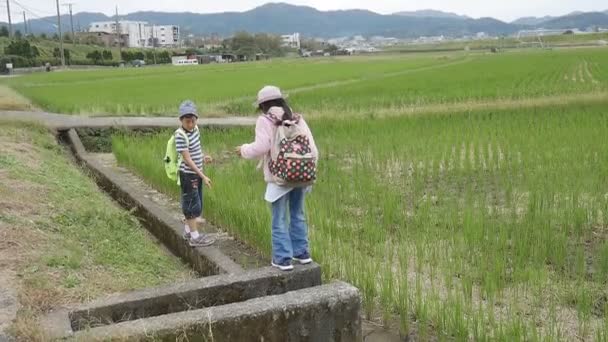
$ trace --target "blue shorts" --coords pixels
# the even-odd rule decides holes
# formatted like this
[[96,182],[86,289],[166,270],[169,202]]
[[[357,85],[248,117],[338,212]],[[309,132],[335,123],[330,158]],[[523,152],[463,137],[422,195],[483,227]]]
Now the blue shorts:
[[188,220],[196,218],[201,216],[202,212],[203,199],[202,194],[202,186],[203,188],[202,180],[198,175],[180,172],[181,194],[181,204],[184,216]]

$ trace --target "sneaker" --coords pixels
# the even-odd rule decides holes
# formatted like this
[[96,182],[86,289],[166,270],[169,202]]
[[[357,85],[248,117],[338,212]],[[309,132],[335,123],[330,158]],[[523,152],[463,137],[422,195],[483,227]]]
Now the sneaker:
[[196,239],[190,239],[188,244],[192,247],[204,247],[212,245],[215,241],[215,239],[205,235],[201,235]]
[[294,268],[290,261],[288,260],[285,261],[280,263],[276,263],[275,264],[274,259],[271,264],[272,266],[277,268],[281,270],[282,271],[289,271],[294,269]]
[[298,262],[301,264],[308,264],[313,262],[311,261],[313,261],[308,252],[306,252],[296,257],[293,257],[293,260]]
[[191,239],[191,233],[189,232],[184,232],[182,236],[185,241],[187,241]]

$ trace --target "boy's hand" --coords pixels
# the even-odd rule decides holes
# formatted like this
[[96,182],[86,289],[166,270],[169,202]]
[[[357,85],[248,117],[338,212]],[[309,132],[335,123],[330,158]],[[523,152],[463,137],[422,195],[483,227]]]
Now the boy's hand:
[[207,155],[205,155],[204,158],[204,163],[207,164],[211,163],[213,162],[213,158],[211,156]]
[[207,187],[211,189],[212,187],[212,183],[210,178],[204,175],[203,175],[202,179],[204,183]]
[[234,151],[237,156],[242,157],[242,153],[241,150],[242,146],[239,146],[235,147]]

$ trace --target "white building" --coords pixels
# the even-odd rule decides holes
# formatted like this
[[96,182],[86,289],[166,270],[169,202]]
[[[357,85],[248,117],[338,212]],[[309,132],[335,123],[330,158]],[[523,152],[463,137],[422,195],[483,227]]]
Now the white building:
[[171,46],[175,46],[179,45],[180,36],[179,27],[175,25],[153,25],[151,28],[151,36],[157,41],[157,46],[164,47]]
[[281,37],[282,41],[282,45],[288,47],[298,49],[300,49],[301,45],[300,40],[300,35],[299,33],[295,33],[291,35],[282,35]]
[[[120,29],[120,33],[124,38],[127,47],[140,48],[154,46],[153,39],[156,39],[156,46],[162,47],[177,46],[179,43],[179,27],[174,25],[150,25],[146,22],[128,21],[119,21],[118,25]],[[107,21],[105,22],[92,22],[89,27],[89,32],[116,34],[116,21]]]

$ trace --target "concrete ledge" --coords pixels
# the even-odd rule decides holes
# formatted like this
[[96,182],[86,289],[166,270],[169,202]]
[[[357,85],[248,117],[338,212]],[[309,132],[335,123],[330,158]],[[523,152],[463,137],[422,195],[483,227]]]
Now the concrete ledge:
[[284,294],[253,299],[243,302],[190,311],[182,312],[95,328],[77,333],[73,336],[76,340],[89,341],[138,341],[142,340],[169,341],[183,340],[196,341],[234,342],[245,341],[283,342],[290,341],[309,341],[313,342],[334,341],[354,342],[362,340],[361,321],[359,316],[360,298],[358,290],[351,285],[341,282],[290,292]]
[[228,273],[241,273],[244,269],[215,247],[193,248],[183,241],[181,234],[181,222],[171,218],[171,213],[166,209],[143,196],[135,187],[125,182],[118,176],[102,166],[94,158],[90,158],[74,129],[70,129],[63,137],[69,143],[76,158],[88,168],[95,177],[98,185],[106,191],[124,207],[132,211],[134,215],[138,217],[145,227],[176,255],[191,265],[193,269],[203,276],[207,276]]
[[[124,128],[128,129],[135,128],[177,128],[179,121],[175,116],[167,117],[151,117],[139,116],[127,117],[97,116],[93,115],[87,116],[72,115],[38,112],[8,111],[3,111],[0,117],[0,121],[20,121],[42,123],[47,127],[61,131],[76,128]],[[258,117],[229,117],[223,118],[219,117],[217,118],[200,118],[198,121],[199,126],[214,126],[229,127],[254,126]]]
[[[234,303],[265,296],[282,294],[287,292],[321,285],[321,268],[315,264],[303,266],[297,266],[293,272],[283,272],[271,267],[246,272],[236,275],[225,275],[208,277],[175,285],[141,290],[98,300],[86,305],[75,308],[69,312],[69,320],[72,329],[76,331],[92,327],[185,311]],[[68,318],[61,311],[59,320]]]

